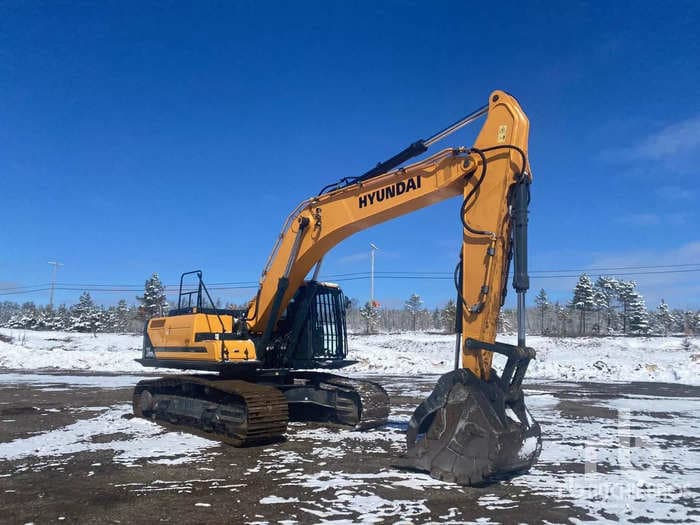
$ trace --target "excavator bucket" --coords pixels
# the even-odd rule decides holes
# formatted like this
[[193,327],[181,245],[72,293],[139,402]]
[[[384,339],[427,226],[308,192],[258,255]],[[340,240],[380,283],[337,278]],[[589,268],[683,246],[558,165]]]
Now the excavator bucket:
[[[478,485],[506,478],[529,469],[537,459],[541,450],[541,433],[539,424],[534,420],[525,406],[520,383],[530,357],[516,355],[508,360],[501,378],[493,370],[486,382],[467,369],[457,369],[442,376],[430,396],[415,410],[407,431],[407,453],[400,466],[428,472],[435,478],[464,485]],[[500,346],[509,347],[508,351],[522,354],[532,350],[495,343]]]

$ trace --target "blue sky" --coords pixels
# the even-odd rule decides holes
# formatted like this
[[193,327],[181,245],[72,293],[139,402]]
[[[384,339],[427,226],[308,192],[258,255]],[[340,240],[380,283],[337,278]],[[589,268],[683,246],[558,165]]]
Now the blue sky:
[[[156,270],[168,284],[177,282],[180,272],[200,267],[211,283],[256,281],[286,215],[301,201],[341,177],[358,175],[418,138],[424,138],[486,102],[492,89],[504,89],[517,97],[531,120],[530,157],[535,178],[531,210],[531,269],[545,271],[700,263],[698,215],[700,141],[700,51],[697,37],[700,9],[697,2],[517,2],[504,4],[456,2],[303,2],[50,3],[10,2],[0,5],[0,182],[1,188],[0,287],[40,285],[50,280],[49,260],[62,261],[59,283],[138,285]],[[327,255],[322,276],[368,271],[370,241],[378,245],[377,272],[452,272],[460,240],[459,201],[455,199],[355,235]],[[673,306],[700,307],[700,271],[632,275],[652,307],[663,297]],[[398,305],[414,291],[432,307],[455,295],[449,280],[377,279],[375,296],[386,305]],[[537,277],[531,285],[565,301],[575,279]],[[366,301],[370,282],[362,279],[341,282],[348,295]],[[479,126],[455,134],[440,146],[470,145]],[[0,300],[48,302],[47,291],[0,296]],[[134,292],[95,292],[98,301],[108,304],[123,296],[133,301]],[[254,291],[242,289],[217,294],[243,303]],[[80,291],[58,290],[55,302],[74,302]]]

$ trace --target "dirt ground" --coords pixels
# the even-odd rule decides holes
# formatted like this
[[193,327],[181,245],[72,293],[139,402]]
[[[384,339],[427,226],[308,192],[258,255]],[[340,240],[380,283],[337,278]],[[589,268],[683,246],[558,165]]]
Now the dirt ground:
[[[392,412],[388,426],[368,433],[297,423],[290,424],[287,441],[261,447],[237,449],[185,434],[169,432],[148,421],[128,419],[131,386],[111,383],[109,376],[84,376],[77,386],[75,376],[6,375],[0,374],[0,523],[144,523],[167,522],[204,523],[503,523],[564,523],[572,520],[655,521],[661,517],[676,522],[700,520],[700,477],[698,429],[700,388],[665,384],[528,383],[529,406],[542,425],[545,442],[541,461],[529,475],[481,488],[466,488],[436,481],[426,475],[395,468],[396,459],[404,450],[403,434],[413,409],[433,388],[435,377],[386,377],[378,379],[391,394]],[[639,494],[595,495],[601,484],[626,487],[642,473],[651,473],[656,480],[666,472],[678,485],[678,490],[656,495],[648,512],[637,511]],[[620,413],[627,414],[628,449],[643,451],[638,459],[652,464],[646,470],[635,462],[630,475],[617,452],[612,460],[610,453],[621,446],[600,445],[610,436],[618,442]],[[679,421],[686,425],[676,435],[667,430]],[[665,455],[648,459],[648,450]],[[649,505],[649,493],[643,493],[644,504]],[[659,402],[662,410],[654,410],[652,401]],[[655,446],[642,447],[642,438]]]

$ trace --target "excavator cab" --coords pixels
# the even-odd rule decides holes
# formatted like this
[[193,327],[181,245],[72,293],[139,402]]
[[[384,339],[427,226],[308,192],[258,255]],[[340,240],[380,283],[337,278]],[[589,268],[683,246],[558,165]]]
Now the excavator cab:
[[306,281],[297,291],[278,324],[278,329],[288,341],[287,345],[290,349],[288,363],[290,368],[298,369],[319,368],[339,368],[355,363],[346,359],[348,346],[346,324],[346,313],[348,302],[341,289],[336,284],[313,281]]

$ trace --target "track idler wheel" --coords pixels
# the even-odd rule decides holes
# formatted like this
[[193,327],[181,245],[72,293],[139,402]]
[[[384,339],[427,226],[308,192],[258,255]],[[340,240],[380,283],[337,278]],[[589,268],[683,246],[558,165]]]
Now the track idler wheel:
[[529,469],[537,459],[541,450],[541,433],[539,425],[531,416],[524,405],[521,389],[517,398],[508,400],[497,375],[492,371],[489,381],[484,381],[465,368],[446,373],[439,379],[433,392],[415,411],[409,423],[407,434],[407,454],[401,462],[402,466],[428,472],[435,478],[464,485],[478,485],[505,478]]

